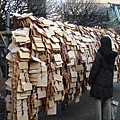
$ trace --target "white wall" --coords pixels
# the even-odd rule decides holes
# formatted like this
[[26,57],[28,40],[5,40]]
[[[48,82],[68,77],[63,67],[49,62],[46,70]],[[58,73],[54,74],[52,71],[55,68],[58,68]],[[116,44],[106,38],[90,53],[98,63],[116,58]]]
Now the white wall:
[[120,0],[99,0],[101,4],[102,3],[109,3],[107,2],[114,3],[119,3],[120,5]]

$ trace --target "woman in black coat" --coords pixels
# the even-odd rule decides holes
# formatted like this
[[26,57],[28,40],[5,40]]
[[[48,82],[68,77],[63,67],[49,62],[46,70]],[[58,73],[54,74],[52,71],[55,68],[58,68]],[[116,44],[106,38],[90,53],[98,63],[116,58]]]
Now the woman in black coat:
[[111,39],[107,36],[103,36],[100,41],[101,45],[95,57],[92,68],[90,73],[89,80],[88,82],[91,87],[90,93],[91,97],[95,97],[95,102],[96,120],[111,120],[111,105],[110,100],[113,96],[113,83],[114,67],[115,59],[117,55],[117,53],[113,51],[112,50]]

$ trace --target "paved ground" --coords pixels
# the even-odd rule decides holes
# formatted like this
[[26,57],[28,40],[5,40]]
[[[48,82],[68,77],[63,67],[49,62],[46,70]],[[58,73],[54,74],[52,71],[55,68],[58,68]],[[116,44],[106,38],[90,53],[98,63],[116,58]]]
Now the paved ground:
[[[59,103],[57,110],[58,108],[57,112],[57,115],[50,116],[46,116],[42,111],[40,114],[40,120],[95,120],[94,115],[95,115],[94,108],[94,99],[89,96],[89,93],[83,93],[82,97],[81,98],[80,102],[75,104],[74,102],[67,106],[66,105],[66,109],[63,111],[61,110],[61,106]],[[120,83],[114,83],[114,99],[120,102]],[[120,120],[120,104],[118,107],[118,111],[117,115],[116,120]],[[1,118],[3,118],[1,115],[0,120],[4,120]]]
[[[94,107],[94,99],[89,96],[89,93],[83,93],[83,94],[79,103],[71,103],[68,107],[67,105],[65,111],[62,111],[61,108],[60,104],[58,107],[58,111],[57,115],[53,116],[47,116],[42,113],[40,115],[40,120],[95,120],[94,114],[95,116]],[[120,102],[120,83],[114,83],[114,100],[116,100]],[[118,111],[117,115],[116,120],[120,120],[120,104],[118,107]]]

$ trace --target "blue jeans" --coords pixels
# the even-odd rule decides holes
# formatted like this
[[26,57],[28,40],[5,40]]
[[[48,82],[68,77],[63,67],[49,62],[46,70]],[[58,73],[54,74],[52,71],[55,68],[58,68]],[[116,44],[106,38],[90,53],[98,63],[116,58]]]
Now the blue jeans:
[[95,97],[95,112],[96,120],[111,120],[111,99],[96,99]]

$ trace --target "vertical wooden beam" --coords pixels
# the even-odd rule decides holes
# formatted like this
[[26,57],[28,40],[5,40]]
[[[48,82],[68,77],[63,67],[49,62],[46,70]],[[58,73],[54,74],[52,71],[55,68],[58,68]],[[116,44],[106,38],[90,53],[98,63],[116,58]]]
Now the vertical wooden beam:
[[[7,25],[6,30],[9,31],[10,31],[9,26],[10,28],[10,12],[8,12],[7,17],[7,23],[6,21]],[[6,46],[5,44],[6,52],[6,56],[8,52],[9,38],[9,34],[6,34]],[[7,81],[8,77],[8,60],[6,59],[5,73],[5,78]],[[7,120],[7,108],[5,111],[5,117]],[[6,97],[8,93],[8,90],[6,90]]]

